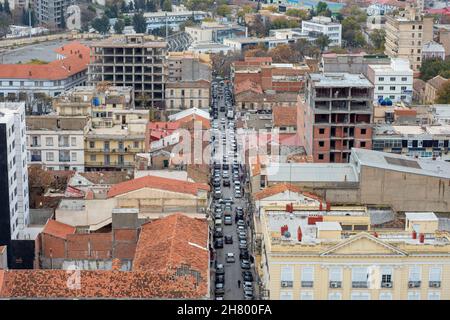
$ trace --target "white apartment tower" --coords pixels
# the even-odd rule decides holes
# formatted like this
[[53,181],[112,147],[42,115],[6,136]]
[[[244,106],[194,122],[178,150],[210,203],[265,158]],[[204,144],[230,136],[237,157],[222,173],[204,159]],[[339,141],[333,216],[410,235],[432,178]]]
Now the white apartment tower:
[[26,141],[25,108],[24,102],[18,103],[7,103],[0,103],[0,204],[0,245],[10,245],[12,240],[23,240],[28,238],[25,229],[29,222],[29,204]]
[[312,20],[302,21],[302,33],[307,34],[310,32],[316,32],[321,33],[328,36],[330,40],[330,46],[341,46],[342,32],[342,28],[340,23],[332,22],[331,18],[322,16],[314,17],[313,16]]

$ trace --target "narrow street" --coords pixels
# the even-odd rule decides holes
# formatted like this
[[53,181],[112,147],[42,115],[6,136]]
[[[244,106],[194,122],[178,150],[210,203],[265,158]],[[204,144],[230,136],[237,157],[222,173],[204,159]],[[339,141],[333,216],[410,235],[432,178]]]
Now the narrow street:
[[[216,255],[213,272],[213,277],[215,292],[215,298],[229,300],[255,299],[254,292],[255,287],[254,283],[255,277],[253,262],[253,258],[248,250],[250,239],[252,233],[248,226],[248,206],[244,192],[245,179],[242,166],[241,152],[235,132],[235,114],[232,99],[231,88],[226,84],[221,83],[213,86],[212,90],[214,99],[211,117],[212,121],[213,145],[211,171],[212,169],[212,190],[211,195],[213,199],[211,210],[215,220],[214,244]],[[246,281],[244,281],[243,270],[252,273],[246,276]],[[224,277],[220,276],[221,270],[220,265],[223,265]],[[226,238],[232,236],[232,243]],[[233,258],[229,257],[231,253],[235,262],[231,262]],[[238,224],[242,226],[238,231]]]

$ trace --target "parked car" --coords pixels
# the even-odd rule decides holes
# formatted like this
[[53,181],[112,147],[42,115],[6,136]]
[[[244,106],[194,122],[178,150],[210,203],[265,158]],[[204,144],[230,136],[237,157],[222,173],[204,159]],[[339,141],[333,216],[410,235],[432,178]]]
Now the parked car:
[[216,283],[215,286],[215,294],[218,295],[223,295],[225,292],[224,283]]
[[224,283],[225,281],[225,276],[223,275],[218,275],[216,274],[215,282],[218,283]]
[[222,228],[216,228],[214,232],[214,238],[221,238],[223,237],[223,233]]
[[223,248],[224,245],[223,238],[217,238],[214,243],[214,247],[215,249],[219,249]]
[[245,226],[245,222],[242,220],[238,220],[237,225],[239,226],[243,226],[244,227]]
[[[224,179],[223,182],[223,186],[226,187],[230,187],[230,180],[228,179]],[[220,182],[219,183],[220,185]]]
[[234,253],[227,253],[226,260],[227,263],[233,263],[235,262],[235,258]]
[[252,300],[254,299],[253,292],[254,291],[244,290],[244,300]]
[[252,282],[253,280],[253,276],[251,272],[251,271],[246,270],[242,272],[243,277],[244,281],[248,281]]
[[241,268],[245,270],[249,270],[251,267],[250,261],[245,259],[243,260],[241,260]]
[[225,274],[225,270],[223,264],[218,264],[216,267],[216,275],[223,275]]
[[230,215],[226,215],[225,217],[224,215],[224,224],[227,225],[232,225],[232,217]]

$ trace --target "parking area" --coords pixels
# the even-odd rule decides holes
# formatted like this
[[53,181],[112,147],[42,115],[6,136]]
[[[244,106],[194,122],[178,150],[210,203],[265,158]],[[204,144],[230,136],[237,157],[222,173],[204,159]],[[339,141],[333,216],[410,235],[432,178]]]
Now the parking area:
[[234,107],[231,87],[223,82],[215,81],[212,85],[212,106],[211,110],[212,122],[212,135],[211,180],[212,190],[211,194],[213,198],[211,211],[214,216],[214,237],[215,259],[212,277],[214,285],[215,299],[233,300],[256,299],[255,288],[254,260],[249,248],[251,232],[248,225],[249,217],[248,204],[244,192],[245,177],[239,144],[239,139],[236,135],[235,111]]

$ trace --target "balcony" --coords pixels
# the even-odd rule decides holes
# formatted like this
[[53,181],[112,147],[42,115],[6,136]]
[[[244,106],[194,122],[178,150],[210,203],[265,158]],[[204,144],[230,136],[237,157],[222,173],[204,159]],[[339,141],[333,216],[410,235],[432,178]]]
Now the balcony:
[[429,287],[432,288],[440,288],[441,286],[441,281],[429,281]]
[[68,157],[60,156],[59,158],[59,162],[70,162],[70,157]]
[[329,287],[332,288],[341,288],[342,286],[342,282],[340,281],[330,281],[329,283]]
[[352,288],[368,288],[368,282],[366,281],[352,281]]
[[391,288],[393,287],[393,283],[390,281],[388,282],[381,282],[381,288]]
[[301,287],[304,288],[312,288],[314,283],[313,281],[301,281]]
[[106,163],[104,162],[97,162],[89,161],[84,165],[87,167],[121,167],[119,168],[128,167],[134,167],[135,163],[133,162],[123,162],[111,161]]
[[281,281],[281,287],[284,288],[292,288],[293,286],[293,281]]
[[421,281],[409,281],[408,283],[408,287],[411,288],[420,288],[421,284]]

